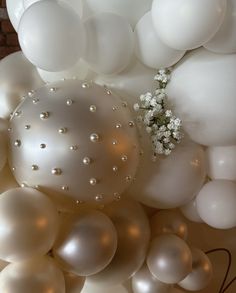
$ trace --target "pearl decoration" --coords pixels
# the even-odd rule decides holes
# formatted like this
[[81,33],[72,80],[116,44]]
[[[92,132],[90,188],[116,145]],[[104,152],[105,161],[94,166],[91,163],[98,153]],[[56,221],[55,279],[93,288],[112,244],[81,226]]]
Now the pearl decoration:
[[113,166],[112,170],[114,171],[112,172],[117,172],[118,171],[118,167],[117,166]]
[[36,171],[40,168],[36,165],[32,165],[31,169],[34,171]]
[[31,126],[29,125],[25,125],[25,129],[28,130],[29,130]]
[[32,100],[33,104],[37,104],[39,101],[39,100],[40,99],[36,98]]
[[52,174],[55,175],[61,175],[62,174],[62,170],[59,168],[53,168],[51,171]]
[[47,148],[46,147],[46,144],[42,143],[41,145],[40,143],[40,148],[43,149]]
[[99,135],[95,133],[94,133],[90,135],[90,141],[95,143],[96,142],[100,141],[99,140]]
[[85,165],[89,165],[91,163],[91,159],[89,157],[85,157],[83,160],[83,164]]
[[76,151],[78,148],[78,146],[74,145],[75,146],[70,146],[70,148],[69,149],[73,151]]
[[97,179],[93,178],[91,178],[89,182],[90,182],[90,185],[95,186],[97,183]]
[[57,131],[61,134],[63,134],[67,132],[67,128],[61,128]]
[[31,97],[34,95],[34,91],[32,90],[28,92],[28,96]]
[[95,105],[91,105],[90,108],[90,112],[95,113],[97,109]]
[[126,155],[123,155],[121,158],[122,161],[125,162],[129,159],[128,158]]
[[69,99],[67,99],[66,104],[67,106],[71,106],[74,102],[73,100]]
[[123,126],[119,123],[117,125],[116,123],[116,128],[119,129]]
[[16,140],[14,143],[14,144],[16,147],[20,147],[21,145],[21,141],[20,140]]
[[40,115],[41,120],[42,119],[46,119],[49,118],[49,112],[42,112]]

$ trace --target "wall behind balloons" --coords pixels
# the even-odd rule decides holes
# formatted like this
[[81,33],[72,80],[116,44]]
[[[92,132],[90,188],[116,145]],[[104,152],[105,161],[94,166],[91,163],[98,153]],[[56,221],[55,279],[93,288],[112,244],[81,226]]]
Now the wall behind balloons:
[[0,59],[1,59],[10,54],[19,50],[21,50],[20,49],[16,32],[11,24],[7,14],[6,4],[6,0],[0,0]]

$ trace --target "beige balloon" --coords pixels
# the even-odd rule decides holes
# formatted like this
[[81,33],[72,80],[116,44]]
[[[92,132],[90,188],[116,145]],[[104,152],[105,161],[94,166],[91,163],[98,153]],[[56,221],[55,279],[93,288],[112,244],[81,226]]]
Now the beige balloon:
[[14,188],[16,189],[11,189],[1,194],[0,199],[0,258],[6,261],[12,262],[21,261],[29,258],[46,254],[51,248],[55,240],[58,228],[58,215],[55,207],[50,200],[42,193],[34,189],[28,188]]
[[61,222],[60,229],[57,239],[53,248],[53,254],[64,270],[74,273],[80,276],[89,276],[97,273],[104,269],[111,261],[116,251],[117,245],[117,234],[114,226],[110,219],[104,214],[98,211],[82,211],[77,214],[68,214],[63,217]]
[[174,284],[179,282],[185,278],[192,270],[192,257],[191,252],[187,244],[180,238],[175,235],[167,234],[158,237],[153,240],[151,244],[149,252],[147,258],[147,264],[150,271],[157,279],[164,283],[170,284]]
[[85,281],[85,277],[81,277],[74,274],[68,272],[64,272],[65,283],[66,293],[80,293],[84,286]]
[[18,183],[16,181],[7,163],[4,168],[1,170],[0,175],[0,194],[10,189],[16,188],[19,187]]
[[64,279],[63,274],[52,259],[48,257],[41,257],[22,262],[13,263],[9,265],[1,272],[0,277],[0,292],[5,293],[65,293],[65,283]]
[[158,211],[151,219],[151,223],[150,221],[151,227],[151,232],[152,238],[156,238],[154,237],[159,236],[162,234],[174,234],[185,240],[187,239],[188,229],[187,225],[184,218],[179,212],[174,210],[172,211],[167,210],[169,211]]
[[150,231],[148,219],[140,204],[131,200],[125,200],[121,200],[113,203],[105,207],[104,211],[112,220],[116,228],[118,236],[118,245],[116,253],[112,261],[108,267],[100,273],[88,278],[88,283],[95,285],[98,287],[105,287],[117,285],[122,283],[129,278],[140,269],[146,257],[146,253],[148,248],[150,236]]
[[192,271],[185,279],[181,281],[178,285],[184,289],[191,291],[196,291],[204,289],[210,282],[212,278],[213,274],[213,270],[211,262],[207,255],[202,251],[199,249],[195,248],[191,248],[192,256]]

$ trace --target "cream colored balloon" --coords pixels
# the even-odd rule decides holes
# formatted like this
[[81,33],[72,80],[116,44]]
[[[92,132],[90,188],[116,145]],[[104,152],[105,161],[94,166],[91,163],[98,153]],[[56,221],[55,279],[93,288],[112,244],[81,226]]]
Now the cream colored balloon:
[[9,265],[1,272],[0,277],[0,291],[3,293],[9,292],[13,293],[47,293],[51,292],[60,293],[66,293],[65,288],[65,283],[64,279],[63,274],[59,269],[51,258],[47,257],[43,257],[41,258],[37,258],[31,259],[27,261],[13,263]]
[[22,16],[25,10],[23,2],[25,1],[23,0],[7,0],[6,2],[8,15],[13,26],[16,31],[18,31],[18,27]]
[[89,284],[101,288],[109,287],[120,284],[127,280],[135,273],[139,270],[145,260],[150,238],[150,231],[148,219],[141,206],[137,202],[128,200],[120,200],[105,207],[104,212],[110,217],[114,224],[118,235],[118,245],[116,253],[112,261],[107,268],[98,274],[88,278],[87,280]]
[[1,170],[0,175],[0,194],[10,189],[12,189],[18,187],[20,187],[19,186],[14,177],[11,170],[8,165],[7,163],[4,168]]
[[185,205],[181,207],[180,208],[180,209],[183,214],[188,220],[199,223],[203,223],[203,221],[200,216],[198,212],[197,207],[196,198],[195,198],[189,202]]
[[178,283],[179,286],[187,290],[192,291],[196,291],[201,290],[207,287],[209,284],[212,278],[213,274],[213,270],[212,265],[209,258],[208,257],[204,252],[199,249],[195,248],[191,248],[192,258],[193,258],[192,263],[192,270],[191,272],[185,279]]
[[152,238],[154,238],[163,234],[174,234],[179,237],[185,240],[187,239],[188,229],[187,225],[183,216],[177,211],[173,211],[169,210],[171,211],[159,211],[152,217],[150,222],[151,228],[151,232]]
[[0,61],[0,118],[8,118],[10,114],[20,102],[22,96],[26,95],[30,90],[34,89],[43,85],[44,83],[39,76],[36,69],[24,56],[21,52],[17,52],[9,55]]
[[0,227],[3,227],[0,230],[0,258],[6,261],[13,262],[17,262],[37,256],[40,256],[45,254],[51,249],[56,237],[58,226],[58,215],[55,207],[49,199],[45,195],[34,189],[28,188],[14,188],[16,189],[11,189],[1,194],[0,199]]
[[85,281],[85,277],[81,277],[71,273],[64,272],[64,276],[65,282],[66,293],[80,293],[82,290],[84,286]]

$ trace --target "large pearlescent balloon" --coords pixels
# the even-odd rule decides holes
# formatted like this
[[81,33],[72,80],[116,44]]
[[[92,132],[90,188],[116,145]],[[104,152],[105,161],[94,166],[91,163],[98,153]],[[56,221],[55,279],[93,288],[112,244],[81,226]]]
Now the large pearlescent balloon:
[[102,12],[107,12],[114,13],[121,16],[125,17],[128,22],[134,27],[139,20],[146,12],[150,10],[152,2],[152,0],[144,0],[146,1],[140,0],[99,0],[99,2],[96,0],[87,0],[83,2],[84,6],[84,18],[87,18],[92,15]]
[[226,179],[236,181],[236,146],[216,147],[212,147],[214,146],[208,148],[206,152],[207,158],[207,170],[208,176],[212,179]]
[[202,250],[195,248],[191,248],[192,258],[192,270],[191,272],[185,279],[178,283],[179,286],[187,290],[192,291],[196,291],[201,290],[207,287],[209,284],[212,278],[213,274],[213,270],[212,265],[209,258],[208,257]]
[[61,221],[60,230],[53,248],[53,254],[58,261],[65,270],[80,276],[89,276],[97,273],[103,270],[111,261],[116,251],[117,245],[117,234],[114,225],[108,217],[99,211],[92,211],[82,212],[82,210],[79,214],[69,215],[63,217]]
[[188,232],[188,228],[184,218],[178,211],[171,211],[167,210],[169,211],[159,211],[152,217],[150,222],[151,228],[151,232],[152,238],[154,238],[163,234],[174,234],[183,239],[186,240]]
[[0,172],[0,194],[10,189],[14,189],[13,188],[19,187],[19,186],[16,181],[7,163],[2,170]]
[[209,182],[203,186],[196,198],[197,204],[197,209],[200,216],[204,222],[213,227],[219,229],[228,229],[236,227],[236,212],[235,214],[236,206],[236,183],[232,181],[226,180],[214,180]]
[[202,223],[203,221],[200,216],[198,212],[197,207],[196,198],[193,199],[185,205],[181,207],[180,208],[180,209],[182,213],[188,220],[199,223]]
[[[223,22],[227,4],[225,0],[154,0],[152,6],[152,16],[153,24],[161,40],[170,47],[180,50],[187,50],[199,47],[211,39],[217,31],[222,23]],[[202,19],[198,19],[200,15]]]
[[142,208],[137,202],[128,200],[120,200],[105,207],[104,212],[110,217],[114,224],[117,231],[118,241],[118,245],[116,253],[112,261],[105,270],[87,279],[90,284],[100,288],[109,287],[120,284],[127,280],[139,270],[145,260],[150,238],[150,231],[148,219]]
[[172,66],[176,63],[182,58],[186,51],[180,50],[176,50],[169,47],[161,41],[153,26],[151,12],[148,12],[142,17],[136,26],[135,31],[135,50],[136,56],[142,63],[151,68],[158,69]]
[[199,49],[186,55],[172,73],[171,81],[167,87],[167,91],[169,96],[169,100],[175,111],[176,115],[183,120],[183,128],[188,133],[192,140],[204,145],[211,145],[215,146],[232,145],[236,145],[236,134],[234,125],[236,125],[236,117],[235,113],[236,103],[235,95],[236,89],[235,77],[236,73],[236,55],[223,55],[211,53],[205,49]]
[[61,71],[73,66],[78,60],[84,52],[86,38],[83,25],[78,15],[69,5],[62,1],[44,0],[35,3],[26,10],[22,17],[18,31],[19,41],[23,52],[29,61],[39,68],[49,71]]
[[66,293],[80,293],[84,286],[85,281],[85,277],[81,277],[74,274],[68,272],[64,272],[64,276],[65,282]]
[[55,207],[49,199],[42,193],[36,190],[29,188],[14,188],[16,189],[11,189],[1,194],[0,199],[0,258],[9,262],[18,262],[36,256],[40,256],[46,254],[51,249],[56,237],[58,226],[58,215]]
[[42,88],[29,93],[29,96],[16,110],[11,121],[10,142],[10,149],[11,165],[14,169],[14,175],[19,183],[24,183],[30,186],[35,186],[51,196],[65,207],[67,202],[75,205],[77,201],[86,201],[101,203],[113,201],[128,187],[135,175],[139,159],[139,152],[138,141],[135,124],[132,120],[132,115],[126,103],[106,89],[91,83],[85,83],[74,80],[67,80],[48,85]]
[[226,14],[223,22],[216,34],[205,44],[204,45],[205,48],[213,52],[220,53],[228,54],[232,53],[236,53],[236,0],[227,0],[227,5]]
[[60,293],[65,293],[65,283],[64,279],[63,274],[51,258],[47,257],[40,258],[34,258],[27,261],[22,262],[18,262],[10,264],[1,272],[0,277],[0,291],[3,293],[9,292],[10,293],[24,293],[28,292],[37,293],[47,293],[51,292]]
[[192,255],[190,250],[187,244],[180,238],[175,235],[168,234],[157,237],[153,240],[151,244],[149,252],[147,258],[147,264],[150,271],[157,279],[164,283],[170,284],[174,284],[179,282],[185,278],[191,271],[192,267]]
[[7,0],[6,2],[8,15],[13,26],[16,31],[18,31],[18,28],[20,21],[25,9],[23,3],[24,0]]
[[83,58],[88,64],[91,69],[97,73],[104,74],[113,74],[121,72],[123,69],[129,65],[133,53],[134,45],[134,41],[133,32],[131,27],[129,23],[122,17],[118,15],[111,13],[107,13],[105,12],[96,14],[87,19],[84,23],[85,28],[87,37],[87,46],[86,51]]
[[172,291],[172,286],[161,282],[151,274],[146,264],[132,277],[132,288],[134,293],[171,293]]
[[35,67],[27,60],[21,52],[17,52],[9,55],[0,61],[0,117],[5,119],[9,118],[11,112],[13,112],[16,107],[19,103],[22,97],[29,91],[38,87],[42,86],[44,83],[37,72]]

